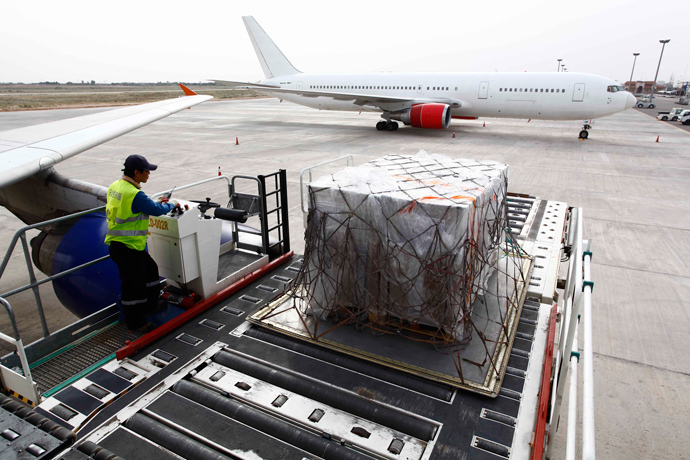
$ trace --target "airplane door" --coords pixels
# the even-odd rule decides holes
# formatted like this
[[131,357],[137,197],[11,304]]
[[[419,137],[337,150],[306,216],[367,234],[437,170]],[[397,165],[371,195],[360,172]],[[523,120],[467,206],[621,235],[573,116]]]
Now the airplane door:
[[488,95],[488,92],[489,82],[483,81],[485,82],[480,82],[478,94],[478,98],[481,99],[487,99]]
[[573,97],[572,101],[577,102],[582,102],[584,98],[585,84],[583,83],[576,83],[574,87]]

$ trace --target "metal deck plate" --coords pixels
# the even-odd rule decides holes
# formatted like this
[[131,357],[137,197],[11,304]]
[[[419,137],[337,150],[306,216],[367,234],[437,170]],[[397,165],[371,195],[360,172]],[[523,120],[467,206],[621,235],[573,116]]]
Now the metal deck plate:
[[[499,268],[491,277],[487,294],[473,303],[472,320],[476,326],[471,342],[463,348],[436,349],[432,344],[419,342],[412,332],[374,335],[367,331],[357,331],[354,325],[337,325],[334,321],[322,318],[317,321],[313,318],[299,313],[297,300],[287,295],[280,298],[248,317],[248,320],[258,325],[302,340],[426,378],[494,397],[498,395],[527,289],[522,281],[513,286],[504,279],[506,272],[522,270],[528,280],[533,260],[512,255],[499,260]],[[518,309],[510,309],[508,315],[498,300],[509,298]],[[479,332],[487,339],[482,341]]]

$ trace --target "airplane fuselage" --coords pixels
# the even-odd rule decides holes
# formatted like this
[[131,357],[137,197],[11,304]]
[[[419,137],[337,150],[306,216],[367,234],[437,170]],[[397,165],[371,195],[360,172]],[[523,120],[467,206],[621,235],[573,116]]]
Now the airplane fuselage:
[[322,110],[361,111],[381,112],[382,108],[389,112],[403,110],[410,105],[401,102],[381,103],[377,105],[361,105],[347,99],[346,94],[370,94],[396,98],[432,100],[438,98],[440,103],[451,99],[459,102],[451,107],[453,118],[478,117],[494,117],[560,120],[578,120],[602,117],[616,113],[632,106],[634,98],[629,92],[619,90],[620,86],[614,81],[600,76],[578,73],[391,73],[330,74],[300,73],[263,80],[261,84],[274,85],[287,89],[337,93],[340,97],[310,96],[280,92],[271,93],[270,89],[260,90],[265,93],[287,101]]

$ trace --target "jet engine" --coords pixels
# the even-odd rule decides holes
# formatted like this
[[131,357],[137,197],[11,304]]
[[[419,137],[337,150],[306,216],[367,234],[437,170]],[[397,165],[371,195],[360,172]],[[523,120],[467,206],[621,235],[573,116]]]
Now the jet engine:
[[[43,232],[31,241],[33,261],[37,268],[48,275],[56,274],[110,254],[104,242],[105,234],[107,230],[107,222],[103,213],[92,213],[84,216],[74,222],[70,221],[49,233]],[[78,317],[85,317],[116,302],[120,293],[120,282],[118,268],[112,261],[108,259],[53,280],[53,287],[58,300],[69,310]]]
[[406,125],[410,125],[414,127],[429,129],[445,129],[450,125],[451,119],[451,109],[448,104],[438,103],[426,103],[413,105],[409,110],[399,113],[391,113],[391,119],[402,121]]

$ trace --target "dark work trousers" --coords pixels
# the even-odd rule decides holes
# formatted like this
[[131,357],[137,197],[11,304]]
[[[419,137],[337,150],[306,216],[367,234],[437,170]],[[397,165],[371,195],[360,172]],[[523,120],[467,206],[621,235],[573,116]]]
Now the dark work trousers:
[[160,290],[159,274],[157,264],[146,251],[134,250],[119,242],[115,241],[110,243],[109,252],[112,259],[118,266],[121,283],[121,303],[123,307],[126,326],[131,330],[138,329],[147,323],[146,316],[150,315],[157,307]]

